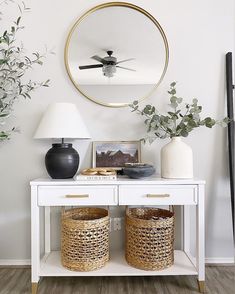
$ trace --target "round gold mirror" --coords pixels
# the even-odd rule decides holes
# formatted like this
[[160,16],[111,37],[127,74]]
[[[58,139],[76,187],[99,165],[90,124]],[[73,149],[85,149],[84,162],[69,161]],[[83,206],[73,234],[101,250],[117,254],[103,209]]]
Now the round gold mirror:
[[106,106],[113,107],[120,107],[127,106],[135,100],[141,100],[151,95],[163,79],[167,69],[169,54],[169,50],[167,40],[163,30],[158,22],[151,14],[139,7],[129,3],[119,2],[111,2],[96,6],[80,17],[73,26],[67,39],[65,50],[65,62],[67,71],[72,82],[82,95],[96,103]]

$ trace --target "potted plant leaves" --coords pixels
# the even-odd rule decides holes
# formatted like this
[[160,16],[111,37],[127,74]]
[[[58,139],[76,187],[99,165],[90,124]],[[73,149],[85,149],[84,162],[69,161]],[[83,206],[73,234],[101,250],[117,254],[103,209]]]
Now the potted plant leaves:
[[144,122],[147,128],[147,136],[141,140],[148,141],[151,143],[158,138],[162,139],[169,138],[172,140],[161,149],[161,175],[165,178],[193,178],[193,155],[191,147],[182,141],[182,137],[186,137],[194,130],[200,127],[204,127],[211,128],[216,125],[226,127],[230,120],[226,117],[221,120],[216,120],[210,117],[201,118],[202,106],[198,104],[198,99],[193,99],[191,103],[185,103],[182,97],[177,96],[176,89],[176,82],[171,82],[169,92],[170,98],[169,111],[165,114],[160,113],[154,105],[147,105],[141,110],[138,101],[134,101],[130,106],[133,112],[139,114],[145,118]]

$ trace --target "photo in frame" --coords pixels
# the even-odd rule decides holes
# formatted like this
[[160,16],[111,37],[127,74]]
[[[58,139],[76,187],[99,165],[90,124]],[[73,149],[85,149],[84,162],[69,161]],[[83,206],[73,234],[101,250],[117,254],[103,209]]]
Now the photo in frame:
[[109,168],[120,169],[124,167],[126,163],[137,163],[141,161],[141,141],[94,141],[93,144],[93,167],[104,167]]

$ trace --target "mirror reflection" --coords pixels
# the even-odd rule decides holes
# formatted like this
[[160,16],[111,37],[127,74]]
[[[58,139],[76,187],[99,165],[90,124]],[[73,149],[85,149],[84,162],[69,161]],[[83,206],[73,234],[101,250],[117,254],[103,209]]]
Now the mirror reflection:
[[94,8],[78,20],[73,27],[68,37],[65,54],[66,66],[70,77],[77,88],[83,95],[97,103],[107,106],[112,106],[116,107],[128,105],[134,100],[139,100],[149,96],[161,81],[166,71],[168,60],[168,47],[166,38],[164,33],[157,21],[149,14],[136,6],[125,4],[125,6],[116,6],[111,3],[107,3]]

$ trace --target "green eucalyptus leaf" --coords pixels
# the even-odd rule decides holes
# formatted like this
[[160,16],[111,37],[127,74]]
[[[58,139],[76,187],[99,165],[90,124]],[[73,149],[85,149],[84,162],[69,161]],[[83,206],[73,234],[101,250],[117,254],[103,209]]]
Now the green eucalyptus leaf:
[[17,25],[19,25],[21,18],[22,17],[18,17],[17,21],[16,22]]
[[160,119],[161,123],[164,123],[165,121],[166,116],[162,115],[161,114]]
[[193,115],[193,119],[197,124],[200,120],[200,118],[199,113],[194,113]]
[[202,106],[198,106],[197,109],[197,111],[199,114],[202,110]]
[[227,117],[226,117],[222,120],[224,124],[225,122],[226,126],[228,123],[232,121],[232,119],[230,119]]
[[180,134],[182,137],[187,137],[188,136],[188,132],[186,130],[182,130]]
[[30,94],[26,93],[25,92],[26,97],[30,98],[31,100],[31,98]]
[[204,119],[205,123],[210,123],[212,119],[209,117],[207,117]]
[[146,108],[144,108],[143,111],[144,114],[149,114],[149,110]]
[[197,127],[197,123],[192,119],[191,118],[188,122],[188,125],[193,128]]
[[172,103],[176,103],[177,101],[177,97],[173,96],[170,98],[170,102]]
[[155,107],[153,106],[152,106],[151,113],[152,115],[155,111]]
[[181,104],[183,100],[183,98],[177,98],[177,103]]
[[171,129],[167,127],[166,130],[167,128],[168,133],[172,133],[172,129]]
[[153,118],[155,121],[159,121],[160,117],[159,115],[155,114],[154,113]]
[[189,125],[187,125],[186,129],[187,133],[189,133],[195,128]]
[[172,102],[170,105],[171,107],[175,109],[176,107],[177,109],[178,105],[176,102]]
[[211,128],[215,125],[216,121],[213,119],[209,117],[208,116],[205,120],[205,126],[209,128]]
[[0,113],[0,117],[3,118],[4,117],[8,117],[9,115],[9,113]]

